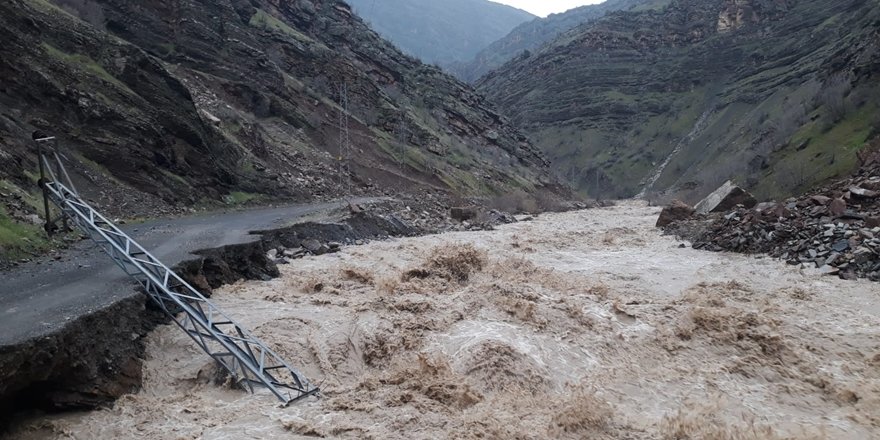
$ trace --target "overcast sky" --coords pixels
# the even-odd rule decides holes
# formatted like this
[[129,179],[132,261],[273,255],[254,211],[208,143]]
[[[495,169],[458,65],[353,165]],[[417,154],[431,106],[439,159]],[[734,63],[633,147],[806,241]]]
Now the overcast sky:
[[590,4],[602,3],[605,0],[492,0],[492,1],[509,5],[525,10],[533,14],[544,17],[552,13],[564,12],[575,7]]

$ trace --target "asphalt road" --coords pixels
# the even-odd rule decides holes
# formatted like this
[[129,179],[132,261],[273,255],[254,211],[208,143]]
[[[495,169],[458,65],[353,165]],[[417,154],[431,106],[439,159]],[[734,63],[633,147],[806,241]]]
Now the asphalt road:
[[[0,347],[49,334],[63,327],[67,321],[107,306],[125,297],[138,294],[132,281],[91,241],[83,241],[62,252],[60,259],[49,258],[32,262],[0,273]],[[120,227],[169,267],[192,257],[191,252],[199,250],[252,241],[258,238],[248,232],[283,227],[299,217],[309,214],[341,206],[343,202],[326,203],[259,209],[227,213],[214,213],[174,219],[158,220]]]

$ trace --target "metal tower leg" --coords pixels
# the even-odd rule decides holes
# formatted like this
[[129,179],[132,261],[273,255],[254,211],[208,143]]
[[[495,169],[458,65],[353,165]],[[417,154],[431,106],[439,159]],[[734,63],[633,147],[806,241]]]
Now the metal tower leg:
[[[61,210],[63,217],[96,242],[124,272],[135,280],[163,311],[210,356],[230,373],[236,383],[251,392],[258,386],[266,387],[286,406],[292,402],[318,393],[319,389],[310,385],[307,379],[285,362],[263,342],[255,337],[225,314],[204,296],[79,197],[57,154],[51,153],[58,171],[53,171],[48,155],[41,147],[39,151],[41,172],[46,175],[40,180],[45,196]],[[49,216],[47,204],[47,231],[50,223],[54,224]],[[34,139],[40,144],[53,138]]]

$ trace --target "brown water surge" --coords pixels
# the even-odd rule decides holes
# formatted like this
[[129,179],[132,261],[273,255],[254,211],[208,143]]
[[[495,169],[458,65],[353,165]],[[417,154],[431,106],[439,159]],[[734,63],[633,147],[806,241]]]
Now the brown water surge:
[[283,277],[272,281],[240,283],[217,290],[215,297],[222,307],[251,327],[324,388],[324,397],[281,409],[268,394],[249,395],[211,383],[211,367],[178,329],[164,326],[149,336],[144,389],[105,411],[44,418],[19,427],[15,438],[214,438],[462,438],[753,439],[793,438],[868,439],[880,436],[880,299],[874,283],[842,281],[799,270],[775,260],[693,251],[652,229],[658,210],[630,201],[617,207],[543,216],[488,232],[454,233],[373,243],[281,268]]

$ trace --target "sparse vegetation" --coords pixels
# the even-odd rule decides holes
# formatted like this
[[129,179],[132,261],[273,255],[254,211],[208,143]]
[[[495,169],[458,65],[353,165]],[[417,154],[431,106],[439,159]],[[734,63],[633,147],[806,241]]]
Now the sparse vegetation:
[[133,95],[135,94],[128,86],[120,81],[108,72],[95,60],[84,54],[68,54],[53,46],[48,43],[44,42],[42,46],[48,56],[52,57],[59,60],[72,67],[81,69],[96,76],[101,79],[107,82],[115,85],[122,91],[127,92]]
[[261,9],[257,9],[255,14],[251,18],[249,22],[251,26],[281,33],[304,43],[312,42],[313,40],[265,11]]
[[263,197],[263,195],[259,194],[245,192],[239,191],[234,191],[224,197],[224,201],[229,205],[245,205],[252,202],[256,201]]
[[31,256],[36,252],[48,247],[49,241],[43,230],[39,226],[31,225],[16,221],[10,218],[4,207],[0,204],[0,262],[7,262]]

